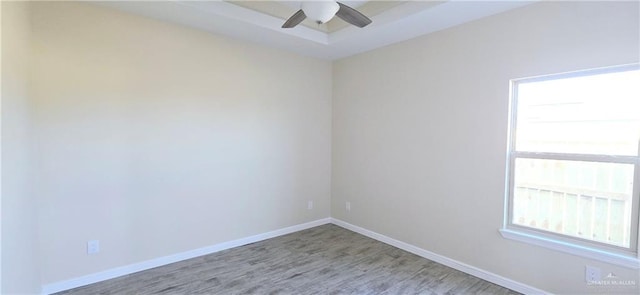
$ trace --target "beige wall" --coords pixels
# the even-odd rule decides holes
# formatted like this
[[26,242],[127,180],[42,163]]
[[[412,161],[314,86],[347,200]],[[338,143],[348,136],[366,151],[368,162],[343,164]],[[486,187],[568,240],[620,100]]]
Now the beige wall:
[[[538,288],[556,293],[590,293],[639,292],[638,287],[605,289],[585,286],[584,269],[586,264],[600,267],[604,275],[612,271],[622,280],[634,280],[640,285],[640,272],[501,238],[498,232],[503,220],[503,212],[509,79],[629,63],[640,61],[639,2],[552,2],[537,4],[338,61],[334,64],[333,117],[332,216],[433,252]],[[351,201],[351,212],[345,211],[345,201]]]
[[[331,63],[237,41],[199,31],[86,4],[59,3],[35,3],[32,8],[33,60],[32,90],[35,132],[38,138],[37,166],[41,253],[42,283],[47,284],[137,262],[194,249],[327,217],[330,213]],[[101,240],[101,254],[86,255],[86,242],[92,238]],[[315,210],[307,210],[307,200],[315,201]]]
[[28,94],[29,28],[28,4],[24,3],[2,1],[1,6],[2,49],[1,62],[1,120],[2,132],[1,149],[2,153],[1,164],[2,171],[1,184],[1,225],[2,241],[1,285],[0,294],[32,293],[39,291],[39,281],[37,263],[37,249],[35,203],[31,189],[33,185],[30,164],[30,150],[31,146],[29,101]]
[[[2,4],[2,293],[30,293],[47,284],[326,217],[334,217],[506,277],[555,293],[638,292],[630,289],[606,290],[584,286],[584,264],[595,265],[624,279],[639,280],[635,271],[503,239],[496,231],[502,224],[508,92],[508,79],[640,61],[638,3],[542,3],[338,61],[332,64],[165,23],[81,3],[47,3],[9,4]],[[100,239],[101,254],[86,255],[86,240]],[[315,210],[306,210],[308,199],[315,201]],[[353,209],[347,214],[343,202],[350,201]],[[38,149],[28,154],[33,139]]]

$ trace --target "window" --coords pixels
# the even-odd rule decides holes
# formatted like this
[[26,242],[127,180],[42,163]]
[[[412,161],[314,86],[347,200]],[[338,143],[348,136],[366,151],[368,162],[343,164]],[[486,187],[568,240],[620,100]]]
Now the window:
[[631,257],[635,267],[638,260],[638,205],[640,194],[640,72],[638,65],[633,65],[515,80],[511,81],[511,118],[509,132],[507,203],[504,234],[515,234],[560,247],[565,247],[600,253],[607,257]]

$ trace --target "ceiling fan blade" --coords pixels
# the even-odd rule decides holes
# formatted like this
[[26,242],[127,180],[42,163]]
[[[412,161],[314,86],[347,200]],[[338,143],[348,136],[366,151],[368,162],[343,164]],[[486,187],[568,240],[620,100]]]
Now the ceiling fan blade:
[[300,9],[289,18],[282,26],[282,28],[292,28],[296,26],[300,23],[305,19],[306,19],[306,16],[302,9]]
[[361,28],[366,26],[372,22],[368,17],[356,10],[339,2],[337,2],[339,5],[339,9],[336,15],[343,20],[351,24]]

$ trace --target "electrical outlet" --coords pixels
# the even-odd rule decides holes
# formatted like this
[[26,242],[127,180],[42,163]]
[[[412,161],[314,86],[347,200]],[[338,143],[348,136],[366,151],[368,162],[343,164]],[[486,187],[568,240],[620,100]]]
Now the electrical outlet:
[[91,240],[87,242],[87,254],[96,254],[100,252],[100,247],[99,240]]
[[590,266],[586,265],[588,266],[585,266],[585,278],[586,282],[590,282],[599,281],[601,280],[601,269],[596,267]]
[[351,210],[351,203],[347,201],[346,204],[346,210],[349,211]]
[[309,200],[308,203],[307,209],[310,210],[312,210],[314,206],[313,201]]

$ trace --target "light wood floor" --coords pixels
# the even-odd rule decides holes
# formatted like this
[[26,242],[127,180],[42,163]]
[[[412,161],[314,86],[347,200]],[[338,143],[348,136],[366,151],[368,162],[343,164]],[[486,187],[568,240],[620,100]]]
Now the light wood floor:
[[518,293],[369,238],[334,225],[324,225],[318,227],[176,263],[67,291],[57,294],[510,294]]

